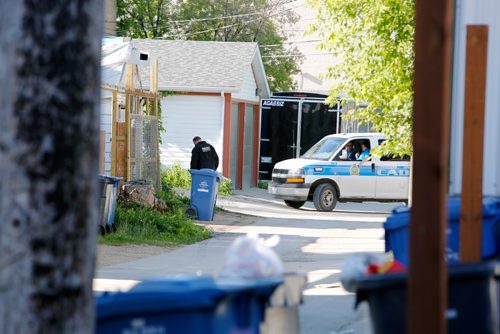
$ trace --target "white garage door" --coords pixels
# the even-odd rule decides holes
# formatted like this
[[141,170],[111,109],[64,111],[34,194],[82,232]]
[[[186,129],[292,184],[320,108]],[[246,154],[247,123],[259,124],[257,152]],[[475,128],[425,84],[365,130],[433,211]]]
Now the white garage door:
[[[222,97],[218,96],[173,95],[163,98],[161,102],[162,110],[162,120],[165,131],[161,133],[162,142],[160,145],[160,161],[163,166],[169,166],[178,161],[183,167],[188,168],[190,163],[191,151],[193,147],[192,138],[196,136],[200,136],[204,140],[213,145],[222,160],[222,120]],[[222,161],[220,162],[218,171],[222,171]]]

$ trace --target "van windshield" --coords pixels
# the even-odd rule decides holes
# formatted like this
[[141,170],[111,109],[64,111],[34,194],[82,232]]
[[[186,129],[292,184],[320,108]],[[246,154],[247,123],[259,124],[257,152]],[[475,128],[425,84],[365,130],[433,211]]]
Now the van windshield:
[[345,141],[345,138],[337,138],[325,138],[321,140],[314,145],[306,152],[300,158],[308,159],[329,160],[336,151],[342,146]]

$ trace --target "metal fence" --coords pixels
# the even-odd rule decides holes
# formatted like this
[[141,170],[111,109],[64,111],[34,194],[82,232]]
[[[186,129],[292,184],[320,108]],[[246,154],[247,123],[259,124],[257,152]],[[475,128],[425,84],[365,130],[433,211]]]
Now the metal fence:
[[130,114],[130,149],[129,156],[130,180],[139,180],[146,179],[152,181],[155,187],[159,188],[160,184],[159,170],[158,133],[158,121],[157,117],[144,114]]

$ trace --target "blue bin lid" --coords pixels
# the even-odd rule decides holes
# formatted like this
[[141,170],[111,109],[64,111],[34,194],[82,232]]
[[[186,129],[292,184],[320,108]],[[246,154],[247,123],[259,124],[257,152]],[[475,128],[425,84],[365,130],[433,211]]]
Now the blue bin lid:
[[118,181],[122,180],[122,177],[118,177],[105,175],[100,174],[99,176],[99,180],[104,182],[111,183],[120,182]]
[[216,171],[211,169],[201,169],[199,170],[195,169],[191,169],[188,171],[192,174],[190,175],[199,175],[216,177],[220,174]]
[[217,288],[212,278],[209,277],[187,276],[186,277],[152,280],[142,282],[127,292],[107,293],[96,296],[97,315],[97,319],[109,318],[109,317],[173,311],[178,311],[198,309],[207,309],[214,308],[224,295],[224,292]]
[[269,298],[278,286],[284,283],[283,277],[257,278],[253,279],[241,278],[234,278],[219,278],[216,282],[216,286],[221,289],[227,294],[232,293],[251,292],[258,296],[262,296],[266,298]]

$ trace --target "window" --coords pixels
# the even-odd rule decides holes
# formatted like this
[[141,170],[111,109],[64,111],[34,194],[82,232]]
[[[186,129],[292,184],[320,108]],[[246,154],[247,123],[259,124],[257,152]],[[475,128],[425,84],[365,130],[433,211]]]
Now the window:
[[308,159],[312,159],[323,160],[327,161],[341,146],[344,143],[345,139],[341,138],[324,138],[311,147],[308,151],[301,156],[301,158]]

